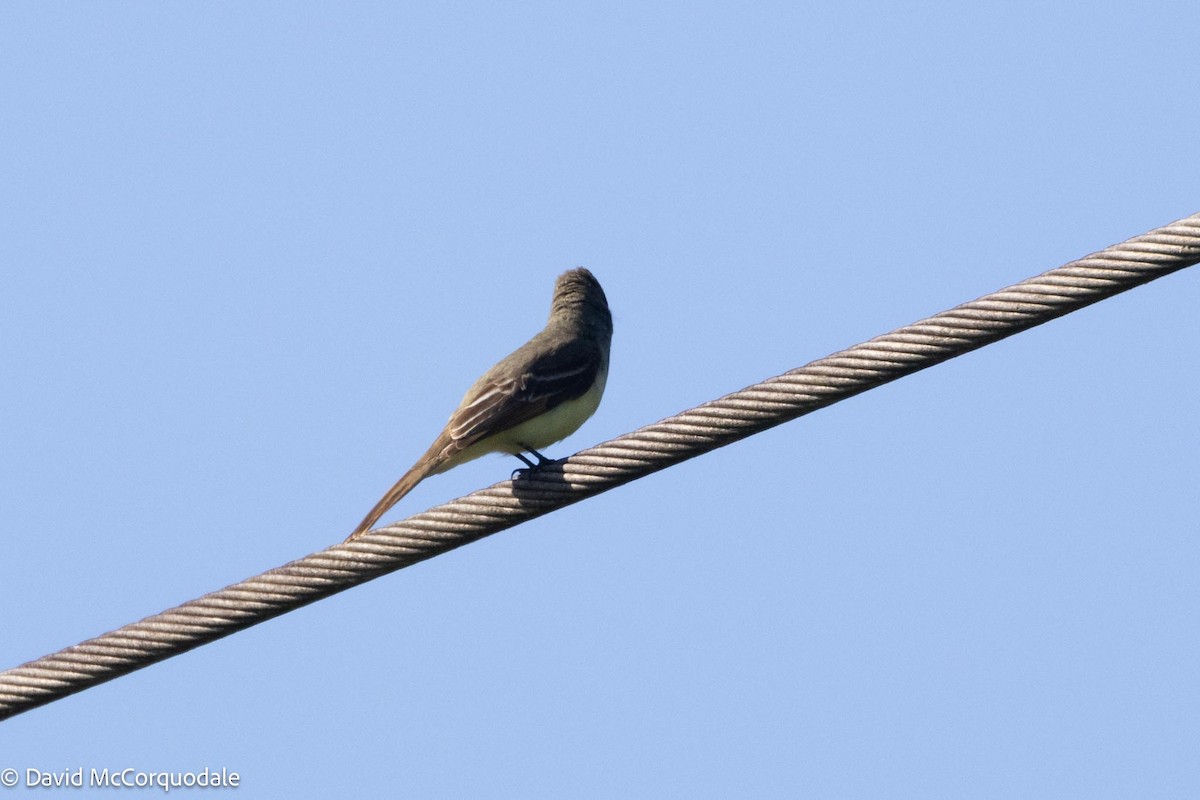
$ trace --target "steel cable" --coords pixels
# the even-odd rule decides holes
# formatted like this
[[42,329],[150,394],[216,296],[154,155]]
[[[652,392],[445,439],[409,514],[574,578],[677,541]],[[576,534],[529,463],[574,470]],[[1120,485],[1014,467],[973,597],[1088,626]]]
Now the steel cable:
[[166,659],[307,604],[733,442],[1032,327],[1200,261],[1200,213],[1063,266],[578,453],[566,461],[512,481],[503,482],[316,553],[95,638],[0,673],[0,720]]

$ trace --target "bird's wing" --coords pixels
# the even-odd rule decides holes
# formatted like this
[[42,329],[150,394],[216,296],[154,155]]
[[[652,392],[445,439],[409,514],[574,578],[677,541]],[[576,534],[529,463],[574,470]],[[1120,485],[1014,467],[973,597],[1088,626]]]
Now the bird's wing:
[[[511,370],[495,369],[476,386],[472,395],[452,416],[447,425],[455,449],[464,449],[479,441],[516,426],[548,411],[560,404],[584,395],[593,386],[601,365],[601,357],[597,349],[573,339],[537,357],[516,377],[511,376]],[[520,351],[512,357],[519,357]]]

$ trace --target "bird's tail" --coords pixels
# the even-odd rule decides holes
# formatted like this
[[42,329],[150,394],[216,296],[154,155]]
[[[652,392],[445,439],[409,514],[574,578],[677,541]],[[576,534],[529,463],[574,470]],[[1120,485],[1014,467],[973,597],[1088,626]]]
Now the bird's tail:
[[419,483],[425,478],[437,471],[445,459],[440,456],[446,443],[439,438],[427,453],[418,460],[374,506],[346,541],[350,541],[372,528],[375,523]]

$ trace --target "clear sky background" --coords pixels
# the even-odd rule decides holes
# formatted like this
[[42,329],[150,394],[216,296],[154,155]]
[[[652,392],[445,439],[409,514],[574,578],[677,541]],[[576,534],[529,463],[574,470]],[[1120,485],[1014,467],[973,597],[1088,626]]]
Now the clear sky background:
[[[570,453],[1200,210],[1199,6],[1189,3],[500,4],[7,3],[0,7],[0,577],[0,667],[14,666],[338,542],[430,442],[473,379],[542,326],[557,273],[584,264],[604,283],[616,319],[610,380],[599,414],[551,455]],[[1200,272],[1190,270],[563,511],[1,724],[0,769],[238,770],[244,797],[325,798],[349,791],[407,797],[1196,797],[1200,792],[1200,433]],[[505,478],[517,462],[496,455],[425,482],[386,518],[397,519]]]

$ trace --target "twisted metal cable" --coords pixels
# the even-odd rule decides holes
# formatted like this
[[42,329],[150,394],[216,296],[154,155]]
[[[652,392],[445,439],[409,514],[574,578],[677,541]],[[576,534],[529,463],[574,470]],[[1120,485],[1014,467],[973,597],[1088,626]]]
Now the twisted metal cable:
[[503,482],[316,553],[95,638],[0,673],[0,720],[160,661],[372,579],[432,557],[769,428],[1045,322],[1200,261],[1200,213],[1053,270],[578,453],[566,461],[513,481]]

